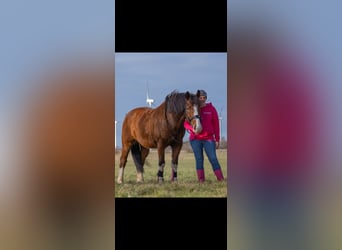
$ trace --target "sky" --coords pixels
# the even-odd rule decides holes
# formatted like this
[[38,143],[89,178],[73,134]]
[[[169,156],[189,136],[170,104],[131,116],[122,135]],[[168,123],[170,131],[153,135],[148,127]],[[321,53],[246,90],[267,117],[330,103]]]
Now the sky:
[[1,32],[0,49],[0,107],[1,115],[11,115],[16,107],[18,94],[30,88],[33,83],[29,81],[31,76],[43,72],[47,64],[60,58],[67,58],[71,59],[73,53],[92,53],[92,51],[105,50],[109,53],[114,50],[114,1],[110,0],[100,1],[87,0],[55,1],[34,0],[30,1],[20,0],[14,1],[2,1],[0,8],[0,28]]
[[[148,89],[149,97],[155,101],[151,108],[155,108],[163,102],[166,96],[174,90],[181,92],[189,91],[194,93],[199,89],[204,89],[207,93],[208,97],[207,102],[211,102],[215,107],[218,113],[222,118],[222,137],[227,138],[227,53],[115,53],[115,119],[118,121],[117,126],[117,146],[121,148],[121,126],[126,113],[133,108],[143,106],[148,106],[146,101]],[[189,135],[185,134],[184,140],[187,140]]]

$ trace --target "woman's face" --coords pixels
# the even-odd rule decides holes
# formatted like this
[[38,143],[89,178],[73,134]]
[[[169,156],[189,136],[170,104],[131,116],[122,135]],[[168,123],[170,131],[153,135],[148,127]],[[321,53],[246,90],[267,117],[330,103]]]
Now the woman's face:
[[200,96],[199,99],[200,105],[201,107],[204,106],[207,98],[206,96]]

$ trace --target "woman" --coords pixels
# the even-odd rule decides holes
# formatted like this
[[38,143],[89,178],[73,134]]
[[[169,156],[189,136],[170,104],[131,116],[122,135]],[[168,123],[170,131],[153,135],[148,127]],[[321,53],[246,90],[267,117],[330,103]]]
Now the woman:
[[204,149],[216,177],[218,181],[223,181],[224,179],[221,168],[216,155],[216,150],[219,146],[220,136],[219,121],[217,112],[214,106],[210,103],[206,103],[207,98],[207,94],[205,90],[200,90],[200,112],[202,127],[202,131],[197,134],[193,131],[191,124],[187,120],[184,122],[184,126],[190,134],[190,143],[194,153],[196,162],[196,169],[199,182],[205,182],[204,164],[203,149]]

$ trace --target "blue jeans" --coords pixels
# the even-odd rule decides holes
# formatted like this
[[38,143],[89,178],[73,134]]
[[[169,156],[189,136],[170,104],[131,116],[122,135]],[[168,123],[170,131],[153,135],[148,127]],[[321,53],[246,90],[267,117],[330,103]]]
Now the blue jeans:
[[203,147],[205,151],[209,161],[211,164],[214,171],[221,168],[216,155],[216,142],[211,140],[190,140],[190,143],[194,153],[196,162],[196,168],[197,170],[204,169],[204,164]]

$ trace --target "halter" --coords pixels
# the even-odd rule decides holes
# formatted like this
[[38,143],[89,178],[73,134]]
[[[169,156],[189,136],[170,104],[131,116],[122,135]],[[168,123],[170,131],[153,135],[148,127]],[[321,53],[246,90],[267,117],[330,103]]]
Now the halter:
[[187,118],[190,123],[193,119],[197,119],[201,120],[201,119],[200,115],[195,115],[190,118]]

